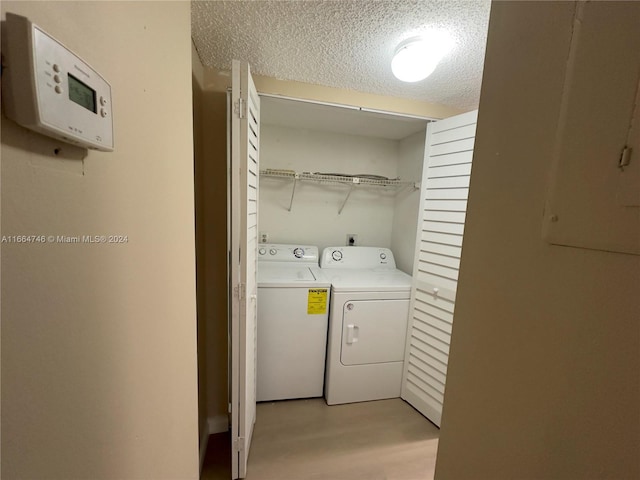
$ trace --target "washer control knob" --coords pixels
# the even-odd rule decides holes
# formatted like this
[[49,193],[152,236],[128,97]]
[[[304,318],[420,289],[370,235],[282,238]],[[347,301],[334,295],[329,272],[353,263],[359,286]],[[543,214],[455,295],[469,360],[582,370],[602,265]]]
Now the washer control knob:
[[265,255],[266,253],[266,249],[264,248],[260,248],[258,251],[259,254],[261,255]]
[[337,250],[336,250],[332,252],[332,258],[334,261],[338,261],[342,260],[343,255],[341,251]]
[[380,253],[380,259],[385,260],[387,257],[386,253],[382,252],[384,253]]
[[277,250],[273,248],[269,250],[270,255],[276,255],[277,251]]
[[293,253],[296,258],[303,258],[304,256],[304,249],[303,249],[299,247],[293,250]]

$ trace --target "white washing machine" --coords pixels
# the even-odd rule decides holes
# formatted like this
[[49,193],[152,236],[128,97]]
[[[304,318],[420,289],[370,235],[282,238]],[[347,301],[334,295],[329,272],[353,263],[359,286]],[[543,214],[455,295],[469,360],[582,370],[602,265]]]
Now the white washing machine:
[[321,397],[323,392],[330,292],[330,284],[318,265],[318,248],[314,246],[264,244],[259,246],[257,279],[258,285],[257,329],[257,401],[264,401],[316,397]]
[[329,405],[400,397],[412,277],[397,269],[392,252],[388,248],[356,247],[328,247],[323,250],[320,265],[332,284],[325,386],[325,399]]

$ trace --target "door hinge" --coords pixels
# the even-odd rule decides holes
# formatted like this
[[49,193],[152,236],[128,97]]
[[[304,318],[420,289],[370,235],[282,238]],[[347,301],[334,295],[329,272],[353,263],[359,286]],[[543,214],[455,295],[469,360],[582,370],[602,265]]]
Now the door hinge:
[[239,98],[235,104],[234,107],[234,113],[239,117],[237,118],[244,119],[246,116],[246,103],[244,99],[243,98]]
[[239,437],[234,440],[233,446],[234,450],[234,451],[239,452],[244,451],[245,447],[245,438],[243,437]]
[[233,288],[234,296],[240,300],[244,300],[244,299],[246,295],[246,284],[241,283],[237,285]]

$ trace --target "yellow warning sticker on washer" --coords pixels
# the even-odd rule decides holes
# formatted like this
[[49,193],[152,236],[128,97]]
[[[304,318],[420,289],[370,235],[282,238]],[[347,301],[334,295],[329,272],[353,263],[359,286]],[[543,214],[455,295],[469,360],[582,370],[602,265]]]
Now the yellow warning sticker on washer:
[[325,314],[327,311],[327,305],[328,289],[308,289],[308,303],[307,314]]

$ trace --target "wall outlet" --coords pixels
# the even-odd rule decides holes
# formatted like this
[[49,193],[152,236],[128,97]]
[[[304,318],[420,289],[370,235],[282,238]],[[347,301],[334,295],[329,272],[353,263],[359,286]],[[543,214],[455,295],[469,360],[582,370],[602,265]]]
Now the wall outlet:
[[357,244],[357,234],[347,234],[346,241],[346,245],[349,246],[356,246]]
[[259,237],[260,244],[261,243],[268,243],[268,233],[264,232],[260,232]]

